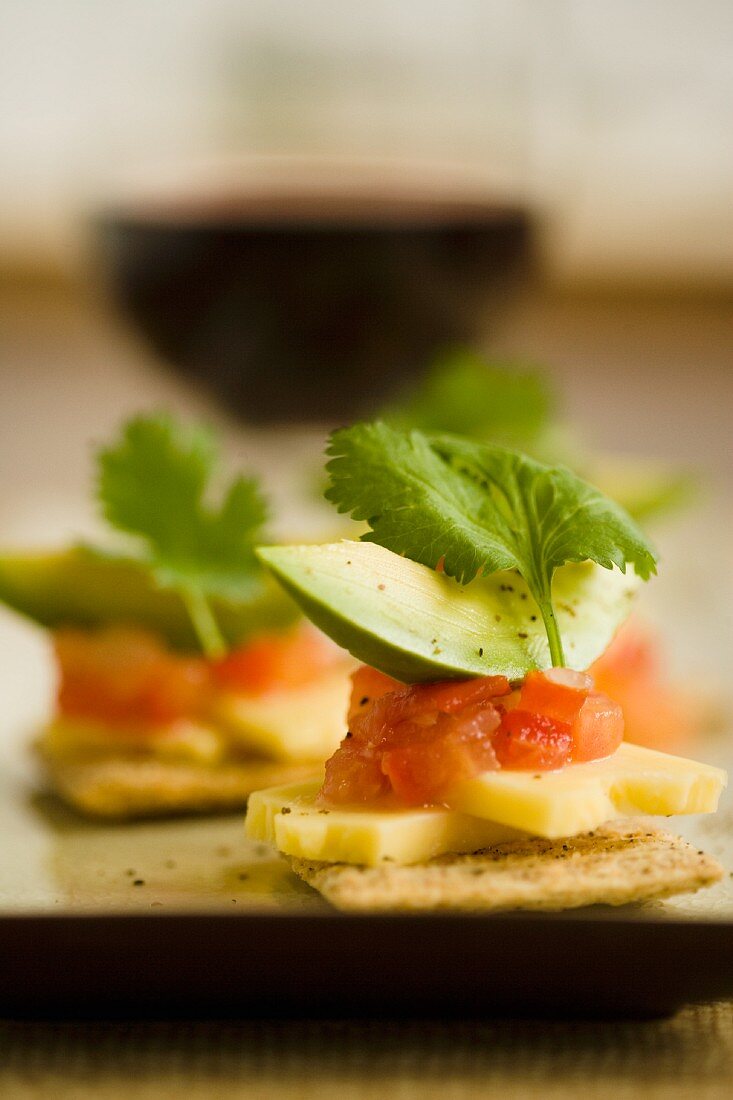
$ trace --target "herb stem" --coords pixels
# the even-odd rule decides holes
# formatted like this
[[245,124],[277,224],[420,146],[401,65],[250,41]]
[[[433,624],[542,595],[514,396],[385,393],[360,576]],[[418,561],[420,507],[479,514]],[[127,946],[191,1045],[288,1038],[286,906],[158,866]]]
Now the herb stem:
[[180,592],[184,601],[197,637],[206,656],[211,659],[216,659],[224,656],[227,651],[227,647],[208,601],[198,588],[188,588]]
[[553,667],[565,667],[565,660],[562,642],[557,622],[550,599],[543,599],[539,605],[549,642],[550,654]]

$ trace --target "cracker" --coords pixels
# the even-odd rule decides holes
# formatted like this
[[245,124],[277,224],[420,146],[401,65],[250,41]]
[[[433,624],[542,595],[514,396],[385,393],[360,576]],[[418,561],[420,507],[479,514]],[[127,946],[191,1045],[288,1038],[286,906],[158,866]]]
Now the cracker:
[[221,765],[209,766],[144,758],[106,756],[102,758],[67,761],[46,758],[45,765],[54,789],[70,805],[85,814],[103,818],[125,818],[159,816],[176,813],[193,813],[242,809],[250,793],[260,788],[292,781],[312,775],[313,765],[289,765],[255,758]]
[[426,863],[405,866],[386,863],[374,868],[291,859],[293,870],[337,908],[350,911],[506,910],[523,909],[553,911],[595,904],[620,905],[701,889],[718,881],[725,871],[713,858],[696,850],[683,840],[643,821],[618,821],[563,841],[531,837],[510,841],[473,854],[441,856]]

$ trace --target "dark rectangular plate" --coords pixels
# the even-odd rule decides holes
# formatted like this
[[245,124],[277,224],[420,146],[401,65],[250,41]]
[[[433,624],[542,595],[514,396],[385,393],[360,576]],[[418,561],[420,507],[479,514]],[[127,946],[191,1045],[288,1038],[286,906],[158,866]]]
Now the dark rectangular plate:
[[[334,912],[267,849],[244,840],[241,816],[99,826],[82,820],[16,777],[4,808],[14,804],[25,820],[4,834],[4,873],[0,873],[0,907],[0,1015],[233,1016],[363,1015],[417,1016],[537,1014],[648,1016],[670,1013],[686,1002],[733,996],[733,891],[730,877],[710,890],[661,903],[615,909],[598,907],[558,914],[513,913],[497,915],[347,915]],[[719,817],[687,821],[685,830],[695,843],[724,859],[731,846],[725,810]]]
[[345,1015],[461,1016],[506,1014],[644,1016],[672,1013],[684,1003],[733,996],[733,923],[661,921],[623,915],[353,916],[326,913],[315,915],[44,916],[6,917],[0,922],[0,1007],[3,1015],[234,1015],[238,1016]]
[[[41,659],[41,638],[0,617],[0,649],[5,655],[5,726],[0,737],[0,1014],[172,1015],[467,1015],[548,1014],[644,1016],[671,1012],[685,1002],[733,995],[733,878],[700,893],[645,906],[586,909],[563,914],[349,916],[336,913],[269,851],[244,839],[241,815],[118,825],[84,821],[43,793],[28,749],[30,718],[44,713],[49,670]],[[667,823],[733,869],[733,798],[728,791],[716,816]],[[690,747],[689,753],[725,766],[731,740],[722,734]],[[680,636],[694,640],[694,614]]]
[[567,915],[441,916],[347,916],[338,914],[61,916],[4,917],[0,923],[0,1010],[5,1015],[153,1016],[194,1015],[282,1017],[320,1015],[463,1016],[516,1014],[643,1017],[668,1014],[687,1002],[733,996],[733,924],[589,913]]

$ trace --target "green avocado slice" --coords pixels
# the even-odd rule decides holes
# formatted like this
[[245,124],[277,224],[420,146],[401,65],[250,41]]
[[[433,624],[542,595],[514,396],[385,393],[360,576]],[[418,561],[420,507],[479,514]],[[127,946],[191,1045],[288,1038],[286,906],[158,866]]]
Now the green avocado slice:
[[[175,648],[192,652],[200,649],[183,601],[174,591],[158,588],[147,567],[133,560],[108,557],[83,547],[74,547],[57,552],[20,552],[0,554],[0,601],[43,626],[54,628],[64,626],[94,627],[112,624],[132,624],[152,629]],[[213,599],[212,606],[222,633],[229,644],[234,645],[258,630],[279,628],[294,620],[298,614],[296,606],[273,581],[265,580],[260,594],[244,605]]]
[[[465,585],[370,542],[343,541],[324,545],[262,547],[256,553],[313,622],[354,657],[405,683],[498,674],[518,682],[531,670],[551,666],[547,637],[537,606],[516,571],[500,572]],[[628,613],[639,582],[633,572],[625,574],[589,563],[566,565],[556,572],[553,587],[554,605],[570,668],[585,670],[603,652]]]

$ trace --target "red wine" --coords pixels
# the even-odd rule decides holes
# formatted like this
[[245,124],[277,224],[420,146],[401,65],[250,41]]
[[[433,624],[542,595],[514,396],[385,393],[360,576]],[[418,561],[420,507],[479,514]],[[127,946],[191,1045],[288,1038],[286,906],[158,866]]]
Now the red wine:
[[529,267],[533,227],[524,209],[449,195],[381,191],[319,195],[291,188],[191,201],[152,202],[109,212],[98,220],[98,240],[109,287],[116,302],[165,362],[209,386],[226,405],[251,421],[315,420],[331,424],[371,412],[406,379],[419,373],[439,348],[474,341],[485,333],[494,312]]

